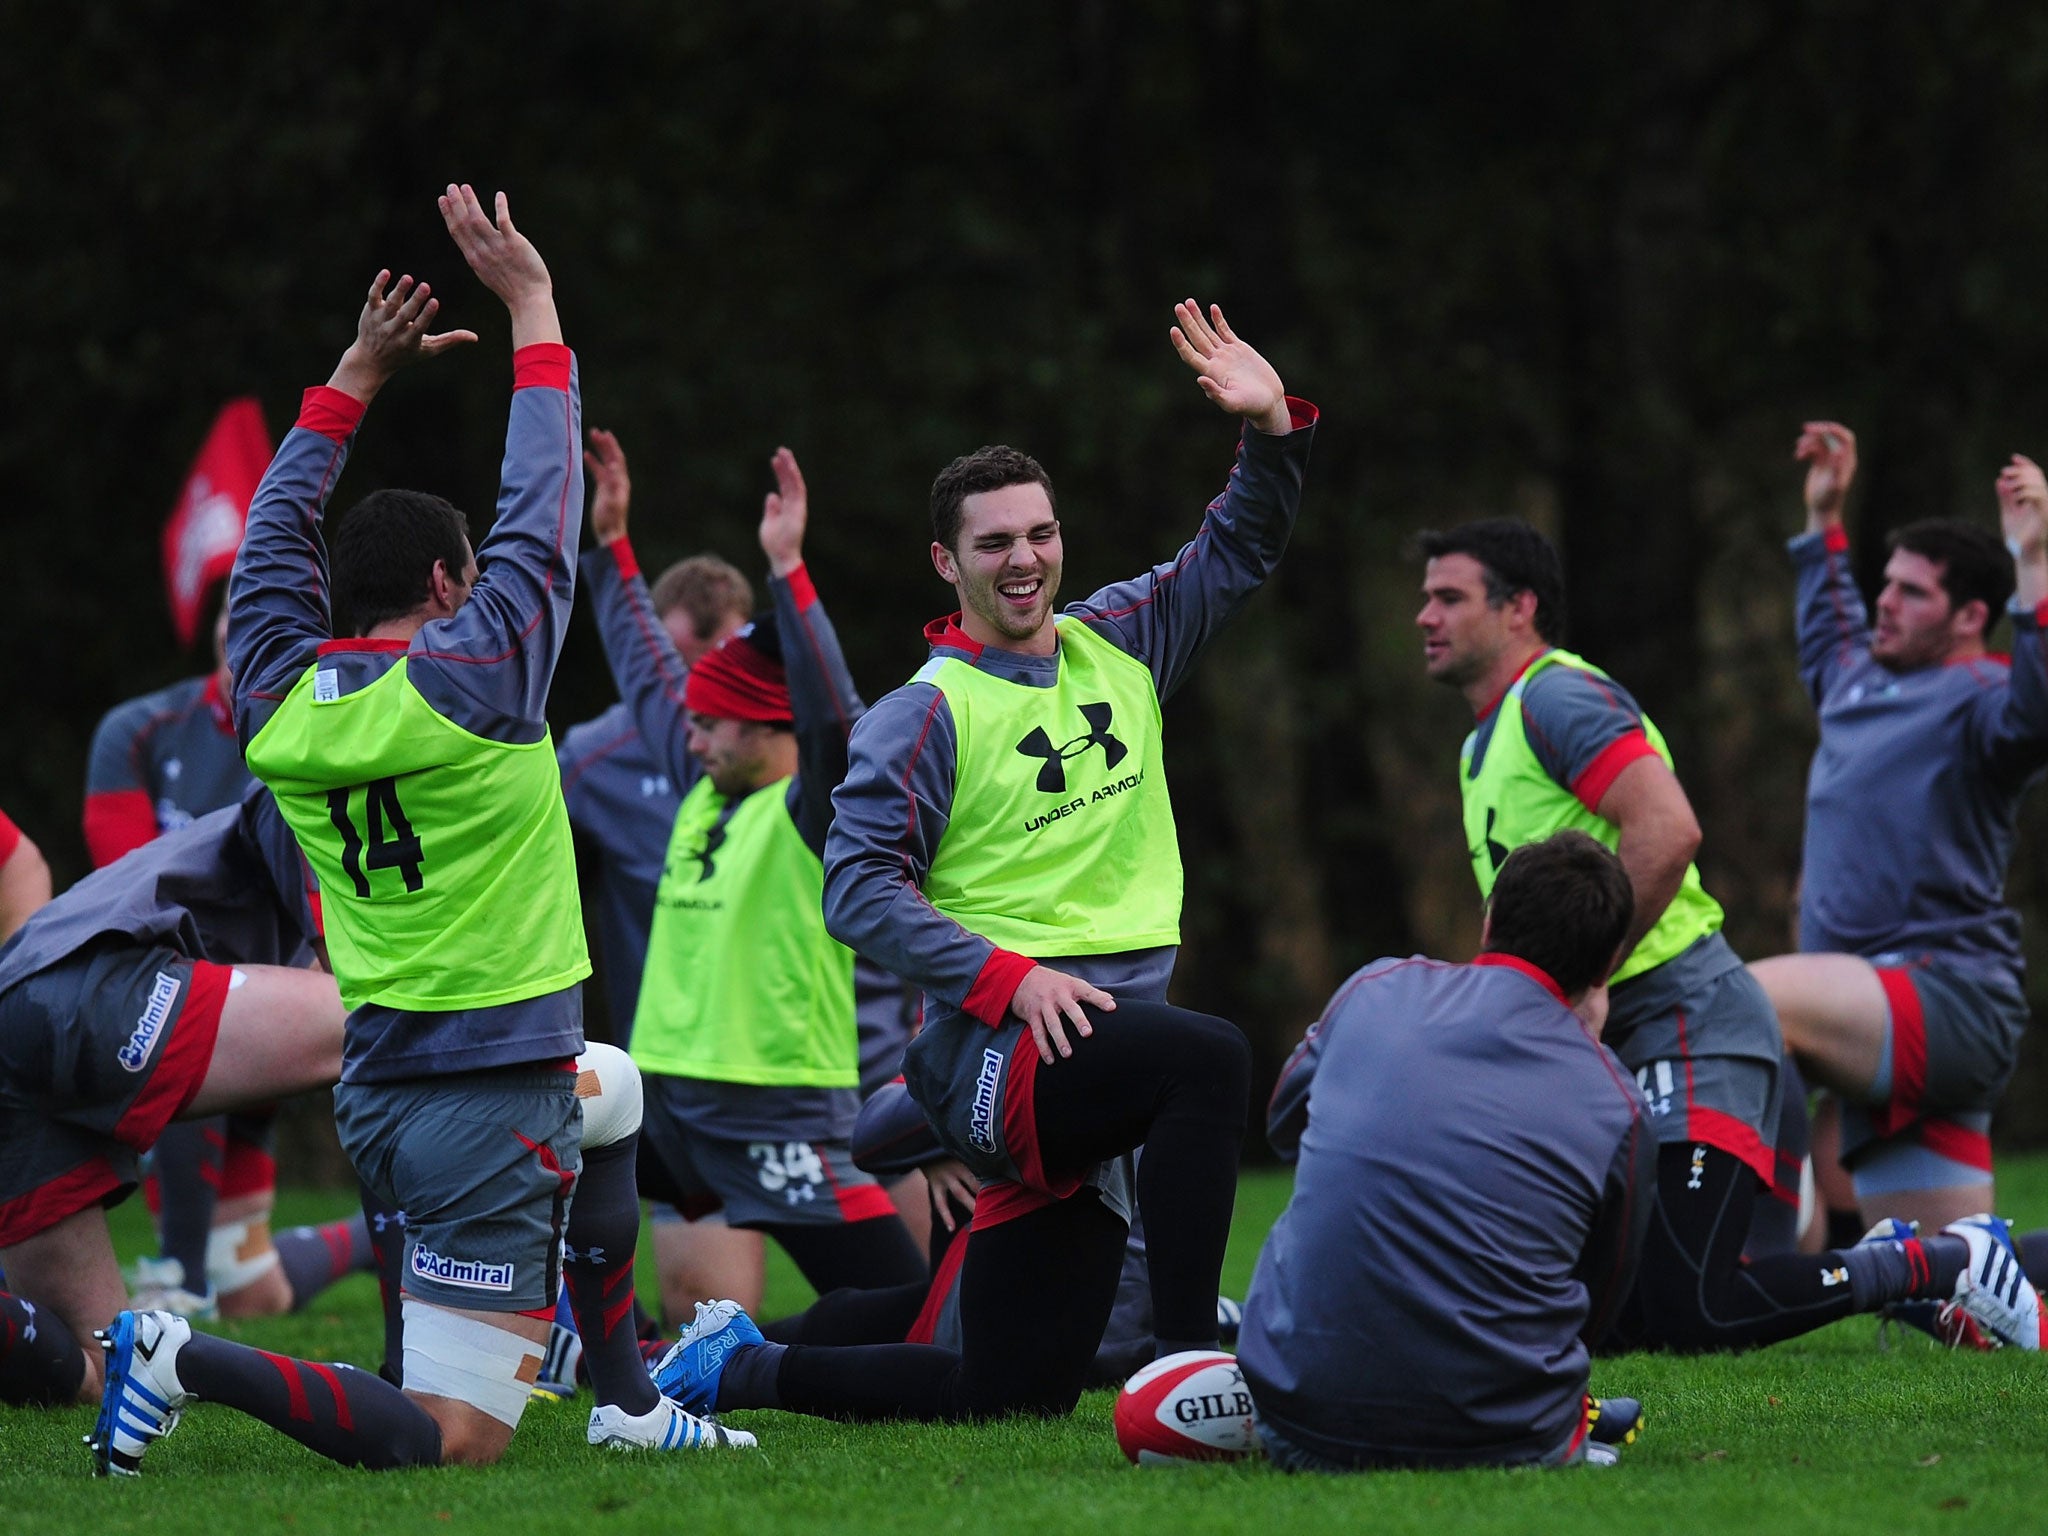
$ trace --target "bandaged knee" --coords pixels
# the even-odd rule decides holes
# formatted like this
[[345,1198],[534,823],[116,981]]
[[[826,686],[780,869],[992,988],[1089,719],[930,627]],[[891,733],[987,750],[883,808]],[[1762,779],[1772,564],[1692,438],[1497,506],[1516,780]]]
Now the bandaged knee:
[[206,1262],[207,1282],[217,1297],[239,1291],[261,1279],[279,1266],[280,1257],[273,1243],[266,1217],[257,1216],[245,1220],[224,1223],[213,1227],[208,1236]]
[[407,1391],[459,1400],[510,1427],[516,1427],[529,1399],[530,1385],[539,1378],[545,1345],[503,1328],[407,1297],[403,1302],[404,1384]]
[[614,1144],[637,1132],[643,1120],[643,1085],[637,1068],[627,1053],[607,1044],[591,1043],[576,1060],[576,1092],[583,1109],[583,1146],[587,1151]]

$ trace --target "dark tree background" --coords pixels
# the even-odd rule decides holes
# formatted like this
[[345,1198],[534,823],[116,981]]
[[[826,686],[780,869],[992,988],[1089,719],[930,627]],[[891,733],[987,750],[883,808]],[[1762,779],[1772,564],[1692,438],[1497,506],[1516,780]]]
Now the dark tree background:
[[[74,879],[86,741],[106,706],[204,666],[170,640],[156,536],[207,420],[225,397],[254,391],[280,431],[347,342],[363,288],[381,264],[427,276],[486,344],[400,378],[370,415],[337,503],[386,483],[438,490],[488,520],[505,415],[505,321],[441,233],[432,197],[450,177],[503,188],[550,264],[593,424],[616,429],[633,457],[636,542],[649,566],[703,547],[758,564],[752,532],[776,444],[796,449],[813,486],[812,563],[870,697],[915,668],[921,624],[948,604],[925,559],[924,493],[942,462],[986,440],[1025,446],[1059,479],[1073,595],[1168,554],[1221,482],[1233,436],[1167,349],[1171,301],[1213,297],[1324,414],[1299,535],[1280,575],[1167,712],[1189,894],[1180,996],[1243,1021],[1269,1070],[1347,969],[1385,951],[1470,952],[1478,926],[1452,782],[1463,706],[1420,678],[1408,537],[1417,527],[1508,509],[1551,529],[1568,553],[1578,645],[1626,680],[1666,728],[1707,830],[1704,870],[1746,955],[1785,947],[1812,724],[1794,683],[1782,538],[1801,523],[1791,444],[1800,420],[1826,413],[1860,428],[1866,466],[1851,511],[1867,576],[1884,528],[1927,512],[1992,516],[1991,478],[2009,451],[2047,452],[2048,13],[2024,4],[1447,5],[1390,7],[1256,0],[434,6],[401,13],[288,6],[197,14],[183,5],[0,6],[0,286],[6,619],[0,802]],[[578,629],[554,689],[558,729],[612,698],[594,632]],[[2031,1069],[2011,1096],[2003,1134],[2048,1132]],[[2012,881],[2040,935],[2037,811]]]

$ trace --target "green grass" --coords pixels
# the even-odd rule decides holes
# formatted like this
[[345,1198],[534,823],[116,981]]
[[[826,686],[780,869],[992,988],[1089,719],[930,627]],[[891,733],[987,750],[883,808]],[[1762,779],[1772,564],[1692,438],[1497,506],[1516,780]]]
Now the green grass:
[[[87,1477],[89,1412],[0,1411],[0,1534],[82,1531],[212,1536],[249,1531],[580,1531],[597,1516],[604,1532],[912,1531],[925,1536],[961,1531],[1233,1533],[1627,1531],[1858,1533],[2041,1527],[2048,1488],[2048,1362],[2037,1355],[1952,1356],[1916,1336],[1883,1353],[1863,1320],[1746,1357],[1677,1361],[1638,1356],[1599,1362],[1593,1389],[1643,1397],[1649,1427],[1617,1469],[1286,1477],[1261,1464],[1141,1471],[1125,1464],[1111,1436],[1109,1393],[1090,1394],[1070,1421],[975,1427],[848,1427],[777,1413],[734,1414],[763,1441],[759,1454],[617,1457],[582,1444],[588,1405],[534,1405],[500,1466],[376,1475],[342,1471],[233,1412],[201,1404],[149,1459],[143,1479],[102,1484]],[[362,1276],[335,1287],[305,1316],[227,1326],[233,1335],[281,1352],[372,1363],[378,1347],[375,1286]],[[1286,1198],[1286,1175],[1259,1171],[1245,1177],[1225,1283],[1241,1295],[1262,1235]],[[2048,1157],[2004,1163],[2001,1204],[2027,1226],[2048,1224]],[[802,1305],[808,1296],[792,1269],[771,1248],[770,1313]],[[282,1222],[343,1214],[345,1199],[310,1192],[285,1198]],[[126,1256],[146,1237],[137,1201],[116,1214],[116,1241]]]

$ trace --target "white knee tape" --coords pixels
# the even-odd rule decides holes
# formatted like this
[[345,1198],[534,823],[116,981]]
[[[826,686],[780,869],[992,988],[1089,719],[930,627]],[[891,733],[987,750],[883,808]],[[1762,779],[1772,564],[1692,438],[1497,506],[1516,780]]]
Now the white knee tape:
[[217,1296],[236,1292],[262,1278],[280,1264],[265,1217],[255,1217],[247,1220],[216,1225],[209,1233],[206,1260],[207,1282]]
[[530,1384],[538,1378],[545,1347],[505,1329],[409,1297],[402,1302],[405,1389],[460,1401],[515,1428],[529,1399]]
[[576,1093],[582,1102],[584,1122],[582,1144],[585,1149],[600,1148],[621,1141],[641,1128],[643,1108],[643,1087],[637,1067],[626,1053],[608,1044],[591,1043],[577,1059]]

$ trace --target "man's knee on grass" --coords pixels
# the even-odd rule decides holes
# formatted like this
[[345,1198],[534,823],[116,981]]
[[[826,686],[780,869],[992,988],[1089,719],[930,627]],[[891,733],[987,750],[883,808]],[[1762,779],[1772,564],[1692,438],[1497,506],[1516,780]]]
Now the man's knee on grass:
[[428,1304],[409,1297],[404,1300],[404,1377],[407,1393],[440,1427],[443,1463],[490,1464],[502,1456],[523,1413],[542,1362],[547,1322],[521,1315],[470,1313]]

